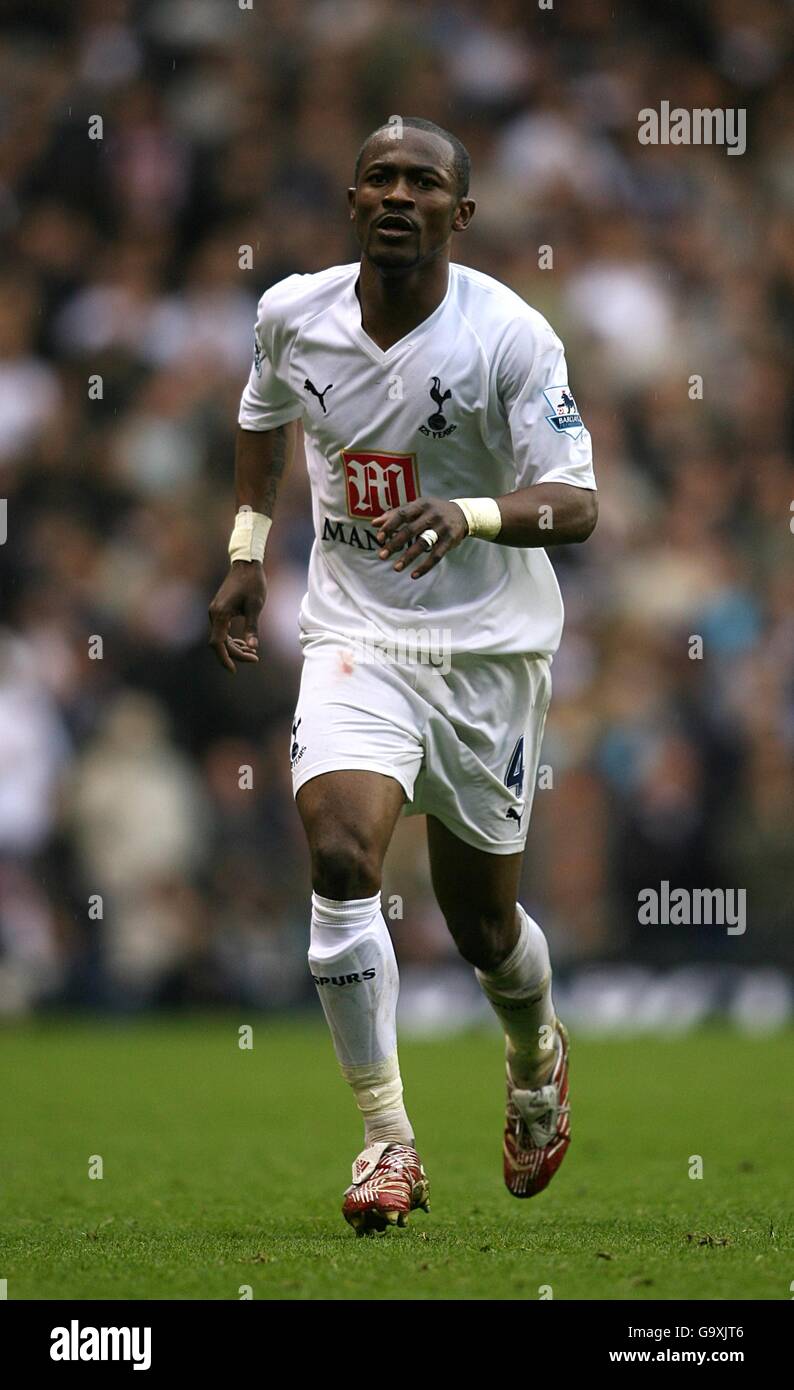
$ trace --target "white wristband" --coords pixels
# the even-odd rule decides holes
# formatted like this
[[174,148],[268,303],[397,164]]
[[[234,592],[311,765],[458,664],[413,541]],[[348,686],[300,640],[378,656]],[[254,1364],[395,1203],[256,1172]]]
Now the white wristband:
[[262,562],[268,534],[273,519],[261,513],[254,512],[250,506],[244,504],[238,511],[228,548],[231,563],[237,560],[254,561]]
[[502,517],[497,501],[489,496],[478,498],[458,498],[452,499],[463,511],[467,521],[470,536],[486,539],[494,539],[500,532],[502,525]]

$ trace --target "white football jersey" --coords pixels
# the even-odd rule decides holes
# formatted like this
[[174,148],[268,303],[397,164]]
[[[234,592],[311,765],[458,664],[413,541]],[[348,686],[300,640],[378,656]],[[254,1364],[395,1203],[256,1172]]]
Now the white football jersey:
[[396,557],[381,561],[372,518],[418,497],[498,496],[548,480],[594,490],[591,441],[569,389],[563,346],[545,319],[499,281],[459,264],[451,264],[447,292],[435,312],[385,352],[364,332],[356,290],[358,262],[311,274],[294,274],[268,289],[258,304],[253,367],[240,404],[239,425],[248,430],[266,430],[302,418],[312,492],[315,535],[299,622],[302,633],[331,632],[398,642],[406,626],[441,632],[451,653],[554,653],[562,635],[563,605],[554,570],[543,548],[516,548],[468,538],[419,579],[393,568]]

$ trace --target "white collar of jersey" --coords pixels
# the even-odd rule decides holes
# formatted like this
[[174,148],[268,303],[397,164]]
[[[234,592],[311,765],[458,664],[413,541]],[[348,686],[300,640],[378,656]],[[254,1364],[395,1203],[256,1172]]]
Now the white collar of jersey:
[[416,339],[432,329],[441,317],[451,297],[455,275],[455,265],[450,265],[446,291],[443,299],[431,314],[406,335],[384,351],[370,338],[363,328],[361,320],[361,307],[356,291],[358,275],[353,278],[344,299],[344,306],[349,318],[351,331],[356,341],[375,362],[383,362],[412,344]]

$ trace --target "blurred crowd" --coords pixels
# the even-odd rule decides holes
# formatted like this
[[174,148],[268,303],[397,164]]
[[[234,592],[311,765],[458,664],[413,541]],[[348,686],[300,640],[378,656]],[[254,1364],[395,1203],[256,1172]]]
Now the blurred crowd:
[[[794,511],[792,368],[794,353],[794,97],[791,4],[783,0],[566,0],[546,10],[528,0],[302,0],[74,0],[5,0],[0,57],[0,497],[7,500],[7,535],[0,554],[0,1015],[39,1005],[95,1004],[118,1008],[231,1000],[272,1008],[313,997],[306,961],[310,883],[303,832],[292,800],[288,748],[301,665],[296,622],[313,532],[302,454],[284,485],[269,543],[261,663],[230,678],[207,649],[207,606],[225,572],[233,509],[233,443],[239,397],[249,371],[256,300],[278,278],[356,259],[344,201],[362,138],[392,113],[423,115],[455,130],[471,151],[477,214],[455,257],[506,282],[547,317],[566,344],[573,392],[594,439],[602,514],[587,545],[551,551],[568,611],[543,754],[553,784],[536,792],[522,898],[546,929],[560,970],[591,962],[790,966],[794,960]],[[430,890],[422,818],[400,822],[383,887],[404,968],[452,970],[456,956]],[[677,887],[745,887],[748,931],[638,925],[637,891],[665,880]],[[718,146],[641,146],[637,113],[666,101],[685,108],[746,108],[748,152],[737,158]]]

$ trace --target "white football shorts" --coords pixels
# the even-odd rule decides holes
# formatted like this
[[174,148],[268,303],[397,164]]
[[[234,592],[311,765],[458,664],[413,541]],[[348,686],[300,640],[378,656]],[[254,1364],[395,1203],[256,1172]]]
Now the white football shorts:
[[524,849],[551,689],[550,658],[540,655],[449,655],[445,661],[374,659],[372,647],[345,636],[327,633],[301,635],[304,663],[289,747],[295,797],[303,783],[326,772],[353,769],[371,770],[398,780],[406,795],[403,815],[432,814],[465,843],[493,854],[512,854]]

